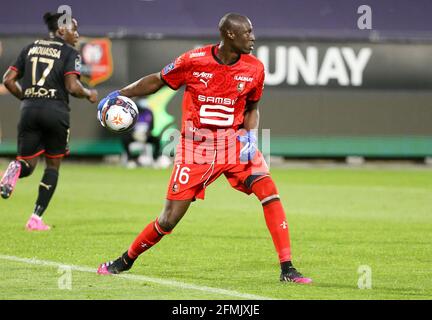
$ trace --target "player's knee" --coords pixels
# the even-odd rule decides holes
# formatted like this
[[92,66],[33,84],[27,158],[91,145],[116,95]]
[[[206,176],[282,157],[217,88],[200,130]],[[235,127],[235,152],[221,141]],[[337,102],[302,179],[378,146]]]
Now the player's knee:
[[257,197],[260,201],[262,205],[265,205],[273,201],[281,200],[280,199],[279,195],[275,184],[271,177],[267,176],[265,177],[260,179],[254,182],[251,187],[252,191]]
[[158,232],[163,234],[164,235],[170,233],[174,228],[176,224],[177,223],[171,222],[169,218],[164,215],[162,215],[156,220],[155,224],[156,228],[159,227],[159,228]]
[[160,226],[162,232],[166,233],[170,233],[174,228],[178,222],[175,218],[176,216],[173,207],[168,205],[164,209],[162,213],[156,220],[158,226]]
[[46,158],[46,168],[49,169],[59,171],[61,162],[61,159],[52,159]]
[[20,176],[18,177],[22,178],[30,176],[33,172],[36,166],[36,165],[25,160],[21,159],[19,161],[21,164],[21,169]]
[[170,233],[182,218],[186,212],[191,202],[191,201],[187,200],[183,201],[175,201],[167,200],[165,204],[164,208],[157,221],[161,227],[165,232]]

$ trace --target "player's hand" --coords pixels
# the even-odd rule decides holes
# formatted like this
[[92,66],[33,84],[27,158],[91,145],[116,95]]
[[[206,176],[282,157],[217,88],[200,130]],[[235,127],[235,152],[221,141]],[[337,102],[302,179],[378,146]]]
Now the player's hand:
[[245,131],[236,137],[240,141],[241,145],[240,155],[240,159],[242,162],[251,161],[254,157],[256,153],[257,149],[257,145],[256,144],[257,140],[255,135],[253,132],[249,131]]
[[90,95],[86,98],[92,103],[96,103],[98,99],[98,94],[97,90],[91,89],[90,90]]
[[101,115],[102,109],[105,104],[108,100],[116,98],[118,95],[119,97],[119,91],[117,90],[110,93],[104,98],[99,102],[97,112],[97,116],[98,120],[102,123],[101,119]]

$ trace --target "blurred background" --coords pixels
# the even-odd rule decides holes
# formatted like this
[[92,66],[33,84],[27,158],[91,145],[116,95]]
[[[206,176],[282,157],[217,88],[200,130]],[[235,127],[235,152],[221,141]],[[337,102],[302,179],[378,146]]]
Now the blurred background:
[[[12,1],[0,0],[0,70],[2,75],[14,61],[23,47],[38,38],[48,36],[42,17],[46,11],[56,11],[60,5],[70,5],[73,16],[78,20],[81,39],[79,47],[83,60],[83,80],[88,86],[98,89],[101,97],[132,82],[149,73],[157,72],[183,52],[204,44],[217,43],[219,39],[217,27],[220,18],[227,12],[235,12],[246,15],[251,19],[257,39],[254,53],[266,66],[266,78],[264,95],[260,103],[262,129],[271,129],[271,155],[287,158],[331,158],[362,157],[374,159],[414,159],[422,161],[432,156],[432,18],[432,1],[424,0],[407,1],[403,0],[358,1],[344,0],[239,0],[235,1],[183,0],[158,0],[32,1],[28,0]],[[83,100],[71,98],[71,157],[96,157],[123,154],[120,136],[110,133],[101,127],[96,118],[96,107]],[[148,98],[146,104],[152,109],[155,123],[153,134],[160,137],[167,128],[180,126],[182,90],[175,92],[168,89]],[[4,87],[0,87],[0,156],[15,156],[17,127],[20,102],[10,95]]]

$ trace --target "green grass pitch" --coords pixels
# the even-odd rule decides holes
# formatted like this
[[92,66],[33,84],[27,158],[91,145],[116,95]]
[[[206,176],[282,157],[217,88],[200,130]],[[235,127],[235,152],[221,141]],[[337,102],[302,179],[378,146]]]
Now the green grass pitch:
[[[227,290],[276,299],[432,299],[432,278],[429,273],[432,262],[432,169],[412,169],[321,168],[301,169],[284,169],[272,168],[272,174],[280,192],[287,215],[291,235],[294,264],[304,274],[313,278],[313,285],[284,284],[279,282],[279,267],[276,254],[258,201],[230,188],[223,176],[206,190],[206,200],[193,203],[189,211],[171,235],[167,236],[156,246],[140,257],[128,274]],[[243,298],[204,289],[188,288],[146,281],[141,278],[124,278],[116,276],[101,276],[91,272],[72,271],[71,290],[59,289],[59,283],[64,275],[56,267],[11,260],[4,257],[30,258],[95,269],[99,263],[115,258],[127,249],[130,243],[149,221],[159,215],[164,199],[170,170],[126,169],[114,166],[100,165],[71,164],[66,162],[62,168],[56,192],[44,220],[55,228],[45,233],[29,233],[23,229],[33,207],[42,170],[40,166],[31,177],[20,180],[11,198],[0,202],[0,299],[239,299]],[[371,289],[358,289],[359,269],[363,264],[371,268]]]

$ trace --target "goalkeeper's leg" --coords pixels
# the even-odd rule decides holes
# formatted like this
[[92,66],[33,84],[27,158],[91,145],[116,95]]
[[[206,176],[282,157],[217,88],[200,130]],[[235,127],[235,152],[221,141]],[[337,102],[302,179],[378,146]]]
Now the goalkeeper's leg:
[[132,266],[135,260],[144,252],[149,249],[160,241],[162,237],[170,233],[187,211],[192,200],[166,200],[164,209],[159,217],[147,225],[141,233],[136,238],[130,246],[128,250],[115,260],[104,263],[100,265],[97,272],[100,274],[117,274],[121,272],[129,270]]
[[254,182],[251,187],[252,191],[258,198],[261,202],[263,209],[266,223],[273,240],[275,248],[278,254],[281,267],[280,281],[302,283],[310,283],[312,280],[303,276],[301,273],[296,270],[292,264],[291,249],[289,231],[285,213],[276,187],[271,177],[268,176]]

